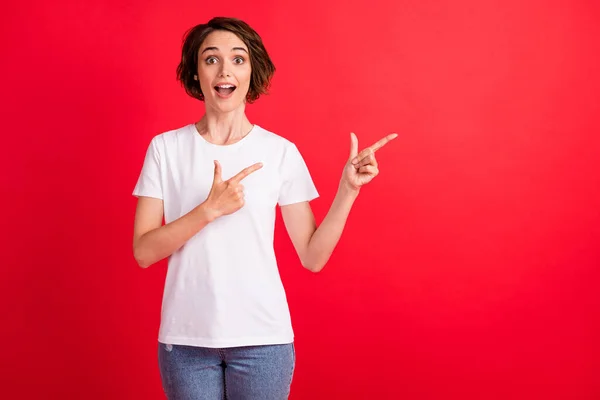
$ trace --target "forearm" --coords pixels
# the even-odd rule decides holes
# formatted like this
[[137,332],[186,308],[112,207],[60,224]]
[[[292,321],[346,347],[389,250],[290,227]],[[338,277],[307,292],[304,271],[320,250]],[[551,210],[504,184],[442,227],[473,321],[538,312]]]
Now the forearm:
[[350,211],[359,193],[359,189],[352,189],[342,183],[341,182],[338,191],[326,216],[311,237],[307,248],[304,266],[313,272],[318,272],[325,266],[338,242],[344,229]]
[[174,221],[152,230],[139,237],[134,244],[134,256],[140,267],[145,268],[171,255],[180,248],[193,236],[216,218],[213,212],[207,209],[204,203],[198,206],[183,216]]

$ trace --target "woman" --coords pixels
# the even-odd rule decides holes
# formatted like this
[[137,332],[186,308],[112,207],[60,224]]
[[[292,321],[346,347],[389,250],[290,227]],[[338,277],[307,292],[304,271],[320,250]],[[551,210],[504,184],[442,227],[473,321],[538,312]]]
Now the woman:
[[135,217],[133,251],[138,264],[145,268],[169,256],[160,323],[158,359],[163,387],[168,399],[284,399],[288,397],[295,361],[292,326],[285,294],[279,275],[273,248],[275,208],[279,204],[285,225],[303,266],[314,273],[324,267],[339,239],[351,208],[361,188],[378,174],[375,151],[397,136],[390,135],[359,153],[357,138],[351,133],[350,158],[344,167],[337,194],[328,213],[318,228],[309,204],[318,194],[302,157],[293,143],[249,121],[245,114],[245,106],[266,92],[275,69],[257,33],[243,21],[229,18],[216,18],[190,29],[185,38],[177,76],[189,95],[204,102],[205,114],[198,122],[155,136],[151,142],[133,194],[139,198]]

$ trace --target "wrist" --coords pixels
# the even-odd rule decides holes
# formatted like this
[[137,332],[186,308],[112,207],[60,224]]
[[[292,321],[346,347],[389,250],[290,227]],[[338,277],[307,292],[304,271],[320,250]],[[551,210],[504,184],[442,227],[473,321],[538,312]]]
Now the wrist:
[[196,207],[196,211],[201,215],[201,219],[202,219],[208,223],[212,222],[221,216],[221,214],[217,209],[213,208],[210,204],[205,201],[205,202]]
[[357,187],[348,182],[344,179],[340,180],[340,184],[337,192],[346,197],[357,197],[360,191],[360,187]]

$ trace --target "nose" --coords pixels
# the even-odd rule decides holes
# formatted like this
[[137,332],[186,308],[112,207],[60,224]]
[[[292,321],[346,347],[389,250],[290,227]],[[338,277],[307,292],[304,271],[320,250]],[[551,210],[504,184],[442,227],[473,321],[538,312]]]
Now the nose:
[[219,77],[227,77],[231,76],[231,75],[229,71],[227,66],[223,63],[221,68],[219,72]]

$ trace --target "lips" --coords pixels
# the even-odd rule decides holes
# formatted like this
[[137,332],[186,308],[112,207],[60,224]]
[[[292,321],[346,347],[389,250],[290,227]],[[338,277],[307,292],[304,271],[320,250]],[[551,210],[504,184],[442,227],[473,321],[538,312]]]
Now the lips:
[[233,92],[236,88],[236,86],[232,84],[226,83],[217,84],[214,88],[220,97],[229,97]]

